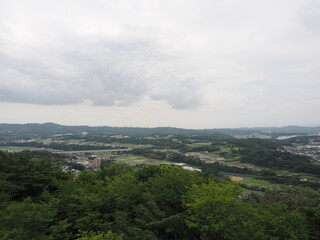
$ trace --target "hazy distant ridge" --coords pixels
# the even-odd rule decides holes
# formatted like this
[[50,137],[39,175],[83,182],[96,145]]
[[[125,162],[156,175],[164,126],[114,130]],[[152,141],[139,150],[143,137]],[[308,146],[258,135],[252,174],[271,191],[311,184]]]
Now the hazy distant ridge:
[[87,132],[91,134],[103,135],[104,134],[112,134],[135,135],[140,135],[142,136],[160,134],[158,135],[183,134],[209,134],[213,133],[218,134],[248,134],[258,132],[265,134],[319,134],[320,130],[320,126],[316,127],[291,126],[279,127],[267,127],[245,128],[232,128],[210,129],[203,129],[199,130],[168,127],[147,128],[129,127],[114,127],[102,126],[98,127],[82,126],[68,126],[51,123],[46,123],[40,124],[36,123],[22,124],[8,124],[4,123],[0,125],[0,134],[9,134],[22,133],[29,134],[34,133],[43,135],[62,134],[70,133],[75,134],[79,134],[82,132]]

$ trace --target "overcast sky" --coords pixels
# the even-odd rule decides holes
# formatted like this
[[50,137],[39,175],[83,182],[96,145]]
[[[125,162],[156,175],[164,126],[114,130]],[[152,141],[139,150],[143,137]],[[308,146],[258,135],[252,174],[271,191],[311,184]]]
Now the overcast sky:
[[146,127],[167,126],[189,128],[207,128],[298,125],[320,125],[320,0],[157,0],[19,0],[1,0],[0,8],[0,122],[16,123],[49,122],[71,125],[82,125],[133,126]]

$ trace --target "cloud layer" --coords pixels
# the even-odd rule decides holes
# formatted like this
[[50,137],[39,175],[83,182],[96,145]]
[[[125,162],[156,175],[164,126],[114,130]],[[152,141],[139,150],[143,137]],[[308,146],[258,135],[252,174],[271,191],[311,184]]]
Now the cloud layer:
[[118,106],[130,104],[139,100],[144,96],[166,101],[175,108],[187,108],[196,106],[200,101],[197,91],[198,87],[194,84],[194,80],[187,76],[174,66],[179,57],[167,52],[168,50],[151,37],[133,35],[130,30],[114,39],[99,35],[83,36],[79,39],[73,36],[62,40],[53,46],[20,46],[13,42],[3,43],[0,58],[1,65],[0,74],[0,101],[6,101],[41,104],[74,104],[88,101],[95,105]]
[[320,3],[316,0],[257,1],[253,0],[238,1],[180,0],[171,1],[141,0],[108,2],[97,0],[44,1],[36,0],[25,1],[19,0],[9,0],[0,2],[0,101],[44,105],[68,105],[81,104],[110,107],[117,106],[123,107],[142,102],[147,98],[156,101],[164,102],[174,109],[195,111],[200,109],[207,118],[213,118],[218,114],[228,117],[241,111],[249,119],[262,112],[269,112],[272,119],[272,108],[286,109],[289,120],[297,115],[296,108],[310,109],[304,114],[315,114],[314,121],[320,120],[320,44],[320,33],[319,29],[320,15]]

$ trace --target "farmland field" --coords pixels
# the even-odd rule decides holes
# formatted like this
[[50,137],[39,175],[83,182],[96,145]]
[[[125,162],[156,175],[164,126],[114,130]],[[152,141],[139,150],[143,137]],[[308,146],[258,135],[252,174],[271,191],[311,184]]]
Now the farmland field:
[[130,156],[123,155],[119,156],[116,156],[115,159],[118,162],[127,163],[125,164],[133,165],[142,164],[153,165],[168,164],[172,164],[172,162],[170,162],[162,160],[158,160],[149,158],[142,156]]
[[243,181],[243,178],[242,177],[232,176],[230,178],[232,181],[239,182]]
[[187,144],[187,146],[193,146],[191,147],[200,146],[210,146],[211,144],[211,142],[194,142],[190,144]]
[[20,152],[24,150],[36,151],[43,150],[44,150],[43,148],[39,148],[25,147],[19,147],[10,146],[6,147],[0,147],[1,152],[2,151],[15,152]]
[[241,183],[250,187],[254,187],[263,188],[269,190],[280,190],[281,188],[279,184],[275,184],[268,182],[269,181],[253,178],[243,178],[243,181]]

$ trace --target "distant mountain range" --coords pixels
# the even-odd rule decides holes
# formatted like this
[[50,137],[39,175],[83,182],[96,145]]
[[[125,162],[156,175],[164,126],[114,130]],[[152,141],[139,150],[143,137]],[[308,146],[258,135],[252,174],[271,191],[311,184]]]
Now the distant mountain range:
[[284,134],[293,134],[291,133],[300,134],[319,134],[320,132],[320,126],[314,127],[293,126],[292,126],[287,126],[283,127],[263,127],[253,128],[251,129],[257,130],[263,132],[279,133]]
[[268,127],[246,128],[232,128],[210,129],[194,130],[196,129],[187,129],[168,127],[147,128],[125,127],[114,127],[102,126],[98,127],[82,126],[68,126],[51,123],[46,123],[40,124],[36,123],[22,124],[8,124],[4,123],[0,125],[0,136],[9,135],[15,136],[16,135],[30,135],[51,136],[57,134],[80,134],[86,131],[88,134],[101,135],[117,135],[140,136],[163,135],[192,134],[210,134],[223,135],[227,134],[232,136],[239,135],[261,134],[266,136],[296,134],[300,135],[313,134],[320,134],[320,126],[316,127],[289,126],[281,127]]

